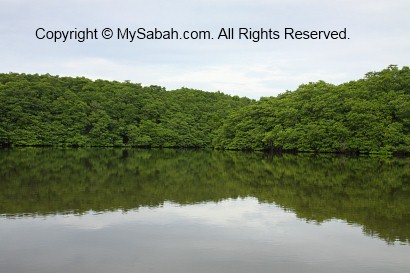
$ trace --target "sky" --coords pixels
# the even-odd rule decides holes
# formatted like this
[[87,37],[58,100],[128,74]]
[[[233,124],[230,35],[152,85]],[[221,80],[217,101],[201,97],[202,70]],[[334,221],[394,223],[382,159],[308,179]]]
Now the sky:
[[[220,91],[224,93],[258,99],[262,97],[275,96],[288,90],[294,90],[301,84],[322,80],[335,84],[363,78],[366,72],[382,70],[391,64],[402,66],[410,66],[410,0],[337,0],[333,1],[319,0],[315,1],[285,0],[193,0],[189,1],[173,0],[68,0],[64,1],[46,0],[0,0],[0,73],[16,72],[46,74],[123,81],[127,80],[144,85],[160,85],[169,90],[185,87],[209,91]],[[161,40],[136,39],[132,42],[125,39],[117,39],[118,29],[128,29],[134,31],[143,28],[147,31],[157,29],[163,31],[174,29],[180,34],[184,31],[209,31],[214,39],[206,40],[181,39]],[[73,39],[67,41],[36,38],[36,32],[40,27],[40,37],[48,31],[78,31],[88,29],[97,31],[96,39],[88,39],[83,42]],[[346,39],[285,39],[285,28],[292,28],[296,31],[346,31]],[[280,37],[276,39],[263,39],[258,42],[238,37],[240,28],[246,29],[278,31]],[[216,39],[222,28],[234,28],[234,39]],[[101,33],[104,28],[113,29],[114,38],[104,39]]]

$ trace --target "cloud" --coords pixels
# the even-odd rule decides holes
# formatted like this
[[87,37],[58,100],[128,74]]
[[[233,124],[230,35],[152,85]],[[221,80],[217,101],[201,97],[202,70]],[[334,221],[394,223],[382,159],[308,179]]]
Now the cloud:
[[[145,0],[133,1],[127,0],[81,1],[77,0],[60,2],[45,0],[34,2],[26,0],[3,0],[0,12],[0,49],[0,72],[46,73],[73,76],[82,76],[122,81],[129,80],[147,85],[160,85],[172,90],[183,86],[210,91],[216,91],[253,98],[276,95],[287,90],[294,90],[298,85],[312,81],[323,80],[336,84],[360,78],[367,72],[383,69],[390,64],[407,65],[410,58],[410,38],[408,31],[410,24],[408,13],[410,1],[367,0],[358,2],[351,0],[330,2],[322,0],[308,2],[299,0],[255,1],[244,0],[196,1],[151,1]],[[55,30],[81,28],[127,27],[135,29],[139,27],[152,28],[175,28],[181,30],[209,30],[216,34],[223,27],[269,28],[281,30],[286,26],[302,30],[327,30],[347,28],[350,39],[344,41],[266,40],[256,43],[245,39],[200,41],[189,40],[157,41],[140,41],[132,43],[125,41],[106,40],[59,43],[36,39],[34,33],[38,27]]]

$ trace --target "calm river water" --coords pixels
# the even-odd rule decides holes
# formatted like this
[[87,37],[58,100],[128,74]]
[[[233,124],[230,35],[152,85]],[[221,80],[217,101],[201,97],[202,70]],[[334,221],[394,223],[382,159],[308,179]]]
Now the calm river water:
[[95,272],[147,272],[181,273],[246,272],[410,272],[410,158],[386,158],[297,155],[269,156],[259,153],[225,152],[183,150],[83,149],[20,148],[0,151],[0,273]]

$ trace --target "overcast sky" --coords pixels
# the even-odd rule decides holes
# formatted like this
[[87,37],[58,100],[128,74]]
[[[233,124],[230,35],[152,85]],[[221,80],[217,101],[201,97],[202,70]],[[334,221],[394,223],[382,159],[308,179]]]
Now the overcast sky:
[[[366,72],[381,70],[391,64],[410,66],[410,0],[337,0],[333,1],[321,0],[314,1],[284,0],[201,0],[197,1],[165,0],[68,0],[64,1],[46,0],[0,0],[0,72],[47,73],[54,75],[77,76],[123,81],[128,80],[146,85],[162,85],[168,90],[185,87],[249,97],[257,99],[262,96],[274,96],[287,90],[295,90],[299,84],[320,80],[336,84],[362,78]],[[262,40],[256,43],[246,39],[220,40],[216,39],[220,29],[229,27],[278,30],[281,34],[286,27],[298,30],[333,30],[340,31],[346,28],[349,40],[287,40],[281,35],[280,39]],[[140,40],[132,42],[114,39],[106,40],[101,37],[100,31],[107,27],[114,30],[127,28],[135,30],[139,28],[168,30],[173,28],[179,31],[190,30],[210,30],[215,40]],[[46,30],[69,30],[98,29],[98,40],[55,42],[45,39],[37,39],[35,33],[40,26]]]

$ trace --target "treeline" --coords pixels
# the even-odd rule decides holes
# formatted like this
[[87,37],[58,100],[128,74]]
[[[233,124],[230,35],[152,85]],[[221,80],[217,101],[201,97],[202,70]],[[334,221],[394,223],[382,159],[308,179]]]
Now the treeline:
[[364,79],[353,81],[336,86],[322,81],[300,85],[298,89],[293,92],[287,92],[276,97],[263,98],[237,111],[228,117],[220,128],[214,141],[215,147],[231,149],[262,149],[323,152],[357,152],[361,153],[382,152],[410,152],[410,70],[408,66],[399,69],[395,66],[391,66],[380,72],[367,73]]
[[338,85],[334,85],[321,81],[302,85],[295,91],[289,91],[276,97],[262,98],[257,101],[239,97],[184,88],[172,91],[156,86],[143,87],[139,84],[54,76],[46,75],[0,74],[0,142],[1,146],[26,145],[167,147],[206,147],[222,149],[328,152],[383,153],[410,153],[410,67],[399,68],[392,65],[382,71],[367,73],[363,79]]
[[120,146],[153,147],[210,147],[216,131],[231,112],[249,104],[252,100],[223,94],[219,92],[214,93],[184,88],[170,92],[159,86],[144,87],[135,83],[98,80],[94,81],[84,78],[76,78],[45,75],[31,75],[12,73],[8,74],[0,74],[0,143],[4,146],[50,146]]

